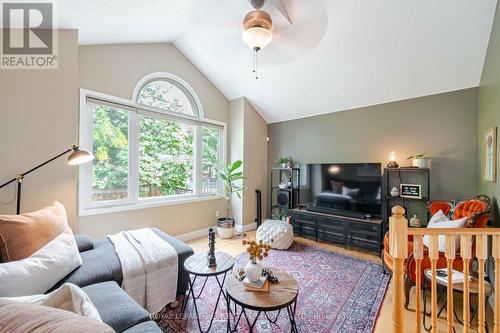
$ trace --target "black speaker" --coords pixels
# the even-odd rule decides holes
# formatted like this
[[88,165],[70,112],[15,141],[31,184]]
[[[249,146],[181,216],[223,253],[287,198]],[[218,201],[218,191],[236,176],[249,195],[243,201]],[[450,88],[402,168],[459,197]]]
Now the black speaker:
[[290,208],[290,191],[282,190],[278,190],[277,197],[277,206],[280,208]]

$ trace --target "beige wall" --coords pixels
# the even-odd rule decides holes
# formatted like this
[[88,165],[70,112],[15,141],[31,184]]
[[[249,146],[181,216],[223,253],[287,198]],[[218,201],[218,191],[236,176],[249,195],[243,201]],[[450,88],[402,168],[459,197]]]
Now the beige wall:
[[[126,44],[79,46],[79,55],[80,87],[124,98],[131,99],[134,88],[139,80],[146,75],[153,72],[168,72],[179,76],[191,85],[200,98],[206,118],[229,123],[229,102],[187,59],[173,44],[169,43],[161,44]],[[187,233],[207,227],[216,223],[216,210],[222,212],[225,206],[224,199],[158,207],[126,212],[79,217],[79,231],[95,237],[100,237],[106,234],[126,229],[139,228],[149,226],[155,226],[173,235]]]
[[244,108],[245,106],[244,121],[245,125],[244,140],[244,147],[245,175],[246,179],[245,181],[246,191],[244,205],[244,224],[253,223],[257,217],[256,212],[256,198],[255,189],[261,190],[262,196],[262,218],[267,217],[267,182],[268,172],[267,153],[268,145],[267,141],[268,129],[268,125],[262,117],[245,98]]
[[[78,123],[78,34],[76,30],[60,30],[58,34],[59,42],[59,68],[55,70],[0,70],[0,184],[14,177],[18,172],[23,172],[71,147],[77,141]],[[57,199],[67,208],[71,227],[76,228],[76,169],[67,165],[65,156],[27,176],[23,182],[22,199],[22,212],[32,211],[50,204]],[[4,203],[13,199],[15,187],[11,185],[0,191],[0,202]],[[0,213],[15,214],[15,204],[7,205],[0,204]]]
[[260,115],[253,107],[246,98],[243,97],[230,102],[231,119],[230,124],[231,150],[230,159],[233,162],[239,159],[243,161],[243,171],[245,178],[244,183],[245,189],[242,194],[242,200],[234,196],[232,202],[232,211],[237,223],[241,225],[247,225],[255,222],[256,216],[256,197],[255,190],[258,189],[262,191],[262,203],[263,207],[262,218],[266,217],[267,183],[267,131],[268,125]]
[[431,160],[431,199],[465,199],[477,193],[477,88],[463,90],[390,103],[273,124],[269,124],[269,167],[274,164],[279,155],[290,155],[297,162],[309,163],[350,162],[382,162],[384,167],[388,162],[388,153],[392,150],[396,151],[400,165],[407,165],[406,156],[422,152],[429,152]]
[[[245,174],[247,167],[244,158],[244,98],[240,98],[230,102],[230,118],[229,133],[231,145],[229,155],[229,163],[241,160],[245,162],[242,167],[242,170]],[[243,191],[240,198],[236,195],[232,195],[230,216],[231,214],[234,219],[238,230],[241,229],[241,225],[243,224],[243,201],[246,197],[247,191]]]

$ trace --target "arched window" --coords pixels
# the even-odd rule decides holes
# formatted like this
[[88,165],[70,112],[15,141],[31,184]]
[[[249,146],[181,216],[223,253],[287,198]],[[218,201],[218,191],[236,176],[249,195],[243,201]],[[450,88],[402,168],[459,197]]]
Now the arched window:
[[177,76],[167,73],[151,73],[137,83],[130,101],[103,94],[87,91],[82,91],[83,110],[87,112],[82,118],[81,131],[84,135],[83,148],[92,149],[97,159],[82,172],[80,198],[81,211],[90,212],[94,209],[118,209],[125,206],[143,207],[149,203],[153,204],[176,200],[185,200],[215,195],[220,191],[219,166],[225,164],[224,158],[225,124],[210,120],[204,118],[201,103],[196,93],[190,85]]
[[194,91],[188,84],[181,79],[169,73],[152,73],[141,80],[138,84],[134,93],[135,100],[139,104],[164,110],[173,113],[179,113],[197,118],[201,118],[201,107],[199,100]]

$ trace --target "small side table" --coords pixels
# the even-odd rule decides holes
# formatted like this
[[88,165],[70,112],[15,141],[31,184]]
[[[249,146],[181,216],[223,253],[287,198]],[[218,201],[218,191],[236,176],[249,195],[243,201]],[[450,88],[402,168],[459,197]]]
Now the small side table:
[[[424,305],[423,314],[423,321],[424,328],[428,331],[432,330],[432,325],[427,328],[426,325],[426,310],[427,288],[428,290],[427,284],[432,282],[432,269],[426,269],[423,274],[425,281],[423,287],[423,301]],[[478,287],[479,281],[477,277],[470,276],[469,287],[469,294],[472,295],[478,296]],[[492,294],[492,286],[489,282],[485,281],[484,283],[485,295],[485,310],[488,303],[489,296]],[[446,297],[446,292],[448,284],[447,282],[437,279],[437,285],[438,289],[442,289],[440,295],[445,295],[442,297]],[[454,292],[457,292],[463,294],[463,283],[461,282],[459,283],[454,283],[452,287]],[[438,318],[441,313],[447,306],[447,300],[445,300],[441,308],[438,312]],[[455,310],[453,310],[455,318],[460,325],[463,325],[463,322],[458,317]],[[474,308],[471,318],[470,317],[471,323],[477,313],[479,305],[475,310]],[[485,319],[485,324],[486,332],[489,332],[488,328],[487,319]]]
[[[223,288],[227,273],[229,271],[234,267],[234,258],[230,255],[224,252],[215,252],[217,267],[208,267],[207,262],[207,253],[203,253],[192,255],[185,260],[184,265],[184,270],[190,274],[188,281],[188,291],[181,308],[181,313],[184,314],[189,298],[192,297],[199,329],[202,333],[209,332],[213,323],[221,295],[222,295],[226,298]],[[216,303],[207,329],[203,330],[201,326],[196,300],[200,298],[209,277],[215,277],[220,289],[218,295]],[[195,297],[194,288],[197,277],[206,278],[201,289]],[[223,279],[218,279],[220,275]],[[195,277],[192,280],[191,275]]]
[[[270,268],[275,276],[279,278],[279,283],[275,284],[269,283],[269,291],[250,291],[246,290],[242,282],[233,276],[229,277],[226,285],[227,301],[227,330],[230,332],[235,332],[242,317],[244,317],[249,328],[249,332],[253,332],[256,322],[263,311],[268,321],[274,325],[277,321],[282,309],[286,309],[289,317],[292,333],[298,333],[297,325],[295,320],[296,306],[299,289],[297,282],[289,273]],[[255,319],[251,322],[245,310],[251,310],[258,311]],[[278,311],[274,318],[270,318],[268,312]],[[235,303],[235,311],[233,314],[230,305],[231,301]],[[241,306],[241,311],[238,316],[236,306],[237,305]],[[235,323],[231,326],[231,315],[233,316]]]

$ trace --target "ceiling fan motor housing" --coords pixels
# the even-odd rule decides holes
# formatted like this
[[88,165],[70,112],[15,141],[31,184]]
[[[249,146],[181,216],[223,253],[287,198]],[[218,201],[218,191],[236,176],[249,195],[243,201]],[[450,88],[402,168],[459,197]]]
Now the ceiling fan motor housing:
[[259,27],[263,28],[267,30],[271,30],[272,26],[272,20],[269,14],[266,12],[262,10],[256,9],[257,10],[250,11],[245,17],[243,23],[244,30],[251,29],[249,28]]

